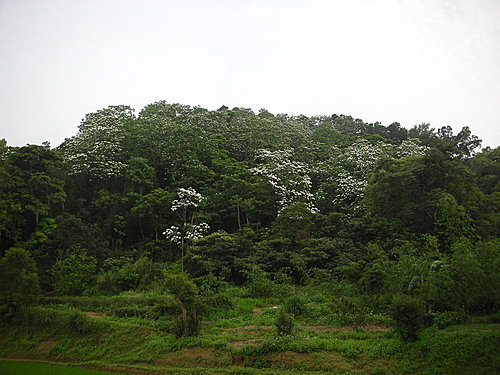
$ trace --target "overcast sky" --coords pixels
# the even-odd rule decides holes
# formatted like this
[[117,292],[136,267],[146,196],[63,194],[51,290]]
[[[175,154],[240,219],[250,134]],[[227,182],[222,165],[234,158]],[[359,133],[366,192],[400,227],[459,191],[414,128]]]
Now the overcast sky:
[[435,128],[451,124],[456,133],[465,125],[483,140],[483,146],[498,146],[500,142],[500,0],[162,0],[0,0],[0,138],[6,138],[9,145],[39,144],[47,139],[55,147],[64,139],[74,135],[84,114],[112,105],[125,104],[139,110],[147,104],[158,100],[216,109],[223,105],[230,107],[265,108],[274,113],[317,115],[345,114],[371,122],[379,121],[386,125],[397,121],[407,128],[428,121]]

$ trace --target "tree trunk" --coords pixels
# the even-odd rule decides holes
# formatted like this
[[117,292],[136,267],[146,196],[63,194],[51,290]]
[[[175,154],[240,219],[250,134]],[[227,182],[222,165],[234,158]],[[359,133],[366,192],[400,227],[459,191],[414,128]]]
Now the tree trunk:
[[240,208],[239,204],[236,205],[237,209],[237,213],[238,227],[240,231],[241,229],[241,223]]
[[182,301],[177,297],[176,296],[176,301],[178,302],[180,310],[181,310],[181,314],[184,325],[187,327],[187,310],[184,305]]

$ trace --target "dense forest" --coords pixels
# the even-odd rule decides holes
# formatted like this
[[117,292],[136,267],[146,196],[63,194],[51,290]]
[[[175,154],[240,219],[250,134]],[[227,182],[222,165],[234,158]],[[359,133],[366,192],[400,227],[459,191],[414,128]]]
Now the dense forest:
[[[37,301],[62,296],[112,296],[127,292],[150,293],[166,290],[176,296],[183,326],[177,336],[196,334],[192,320],[198,319],[193,295],[206,298],[236,287],[247,297],[269,297],[285,295],[295,288],[319,286],[336,298],[336,311],[372,311],[391,315],[403,340],[415,341],[417,329],[432,324],[433,317],[443,325],[465,322],[472,316],[492,314],[499,310],[500,296],[500,149],[481,148],[481,142],[468,127],[455,131],[449,125],[436,130],[426,123],[407,129],[396,123],[386,126],[341,115],[307,117],[223,107],[215,111],[161,101],[146,106],[137,114],[129,106],[113,106],[85,115],[76,134],[53,149],[49,144],[9,147],[5,140],[0,143],[0,252],[1,302],[10,314]],[[302,306],[299,298],[290,305]]]

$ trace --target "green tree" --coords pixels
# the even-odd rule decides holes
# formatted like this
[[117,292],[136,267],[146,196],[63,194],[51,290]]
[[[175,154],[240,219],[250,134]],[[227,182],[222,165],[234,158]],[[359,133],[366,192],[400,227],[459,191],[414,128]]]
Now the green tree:
[[419,233],[436,234],[437,229],[438,203],[445,193],[453,196],[459,204],[467,208],[474,191],[472,176],[468,170],[457,160],[452,159],[447,155],[433,148],[423,156],[406,158],[401,160],[387,160],[381,164],[372,176],[367,189],[365,203],[368,207],[371,215],[385,218],[398,224],[401,230],[408,230]]
[[249,254],[250,243],[240,236],[228,233],[224,231],[217,231],[202,238],[194,242],[187,252],[186,263],[190,273],[195,276],[202,276],[211,273],[216,276],[222,277],[225,281],[237,281],[242,279],[243,265],[245,256]]
[[184,274],[166,274],[164,282],[165,288],[172,294],[173,294],[179,306],[180,314],[177,321],[176,332],[175,331],[177,337],[186,336],[196,336],[199,334],[201,323],[201,313],[198,298],[198,289],[195,284],[190,281]]
[[95,275],[97,262],[95,258],[88,255],[86,250],[75,247],[66,251],[62,251],[58,259],[52,267],[51,272],[54,290],[60,295],[81,295],[93,279]]
[[53,210],[56,205],[62,210],[66,197],[66,193],[64,190],[64,183],[61,171],[62,164],[60,156],[54,151],[44,146],[30,145],[15,149],[9,154],[9,164],[14,183],[13,185],[14,195],[21,205],[22,211],[26,214],[31,213],[34,217],[34,226],[38,226],[40,216],[47,216]]
[[6,305],[10,314],[23,306],[36,303],[40,295],[40,291],[37,272],[35,263],[31,256],[26,250],[19,248],[10,248],[0,260],[0,304]]
[[396,297],[391,308],[391,315],[395,332],[399,334],[403,340],[409,342],[417,340],[417,334],[420,329],[424,327],[425,323],[425,312],[424,307],[417,299],[404,295]]
[[145,219],[150,222],[153,228],[155,241],[159,239],[160,229],[165,227],[167,222],[173,198],[173,194],[166,190],[158,188],[139,198],[134,207],[130,210],[139,217],[139,224],[142,236],[144,237],[144,230],[143,223]]
[[135,121],[134,110],[127,106],[111,106],[86,115],[79,127],[79,131],[77,135],[66,140],[59,148],[69,169],[69,174],[83,174],[87,176],[92,180],[106,180],[113,176],[119,175],[125,169],[126,153],[124,145],[128,127]]

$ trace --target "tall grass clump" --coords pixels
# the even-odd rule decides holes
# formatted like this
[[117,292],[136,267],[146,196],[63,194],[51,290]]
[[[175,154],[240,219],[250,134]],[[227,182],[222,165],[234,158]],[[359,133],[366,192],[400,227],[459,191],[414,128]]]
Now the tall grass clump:
[[274,325],[275,325],[278,335],[282,336],[286,336],[291,335],[294,327],[293,317],[289,314],[282,308],[278,311],[276,318]]
[[19,326],[23,326],[30,329],[43,328],[53,329],[54,333],[65,334],[90,334],[103,329],[97,321],[73,309],[63,311],[41,307],[28,307],[30,308],[25,308],[17,315],[16,319]]
[[391,309],[391,317],[393,321],[393,327],[395,332],[400,336],[403,341],[410,342],[416,340],[418,331],[425,326],[425,322],[426,318],[424,306],[416,299],[412,297],[404,295],[401,295],[394,299]]
[[292,296],[286,300],[284,306],[285,311],[290,314],[294,317],[296,318],[303,314],[305,311],[305,300],[302,298],[298,296]]

